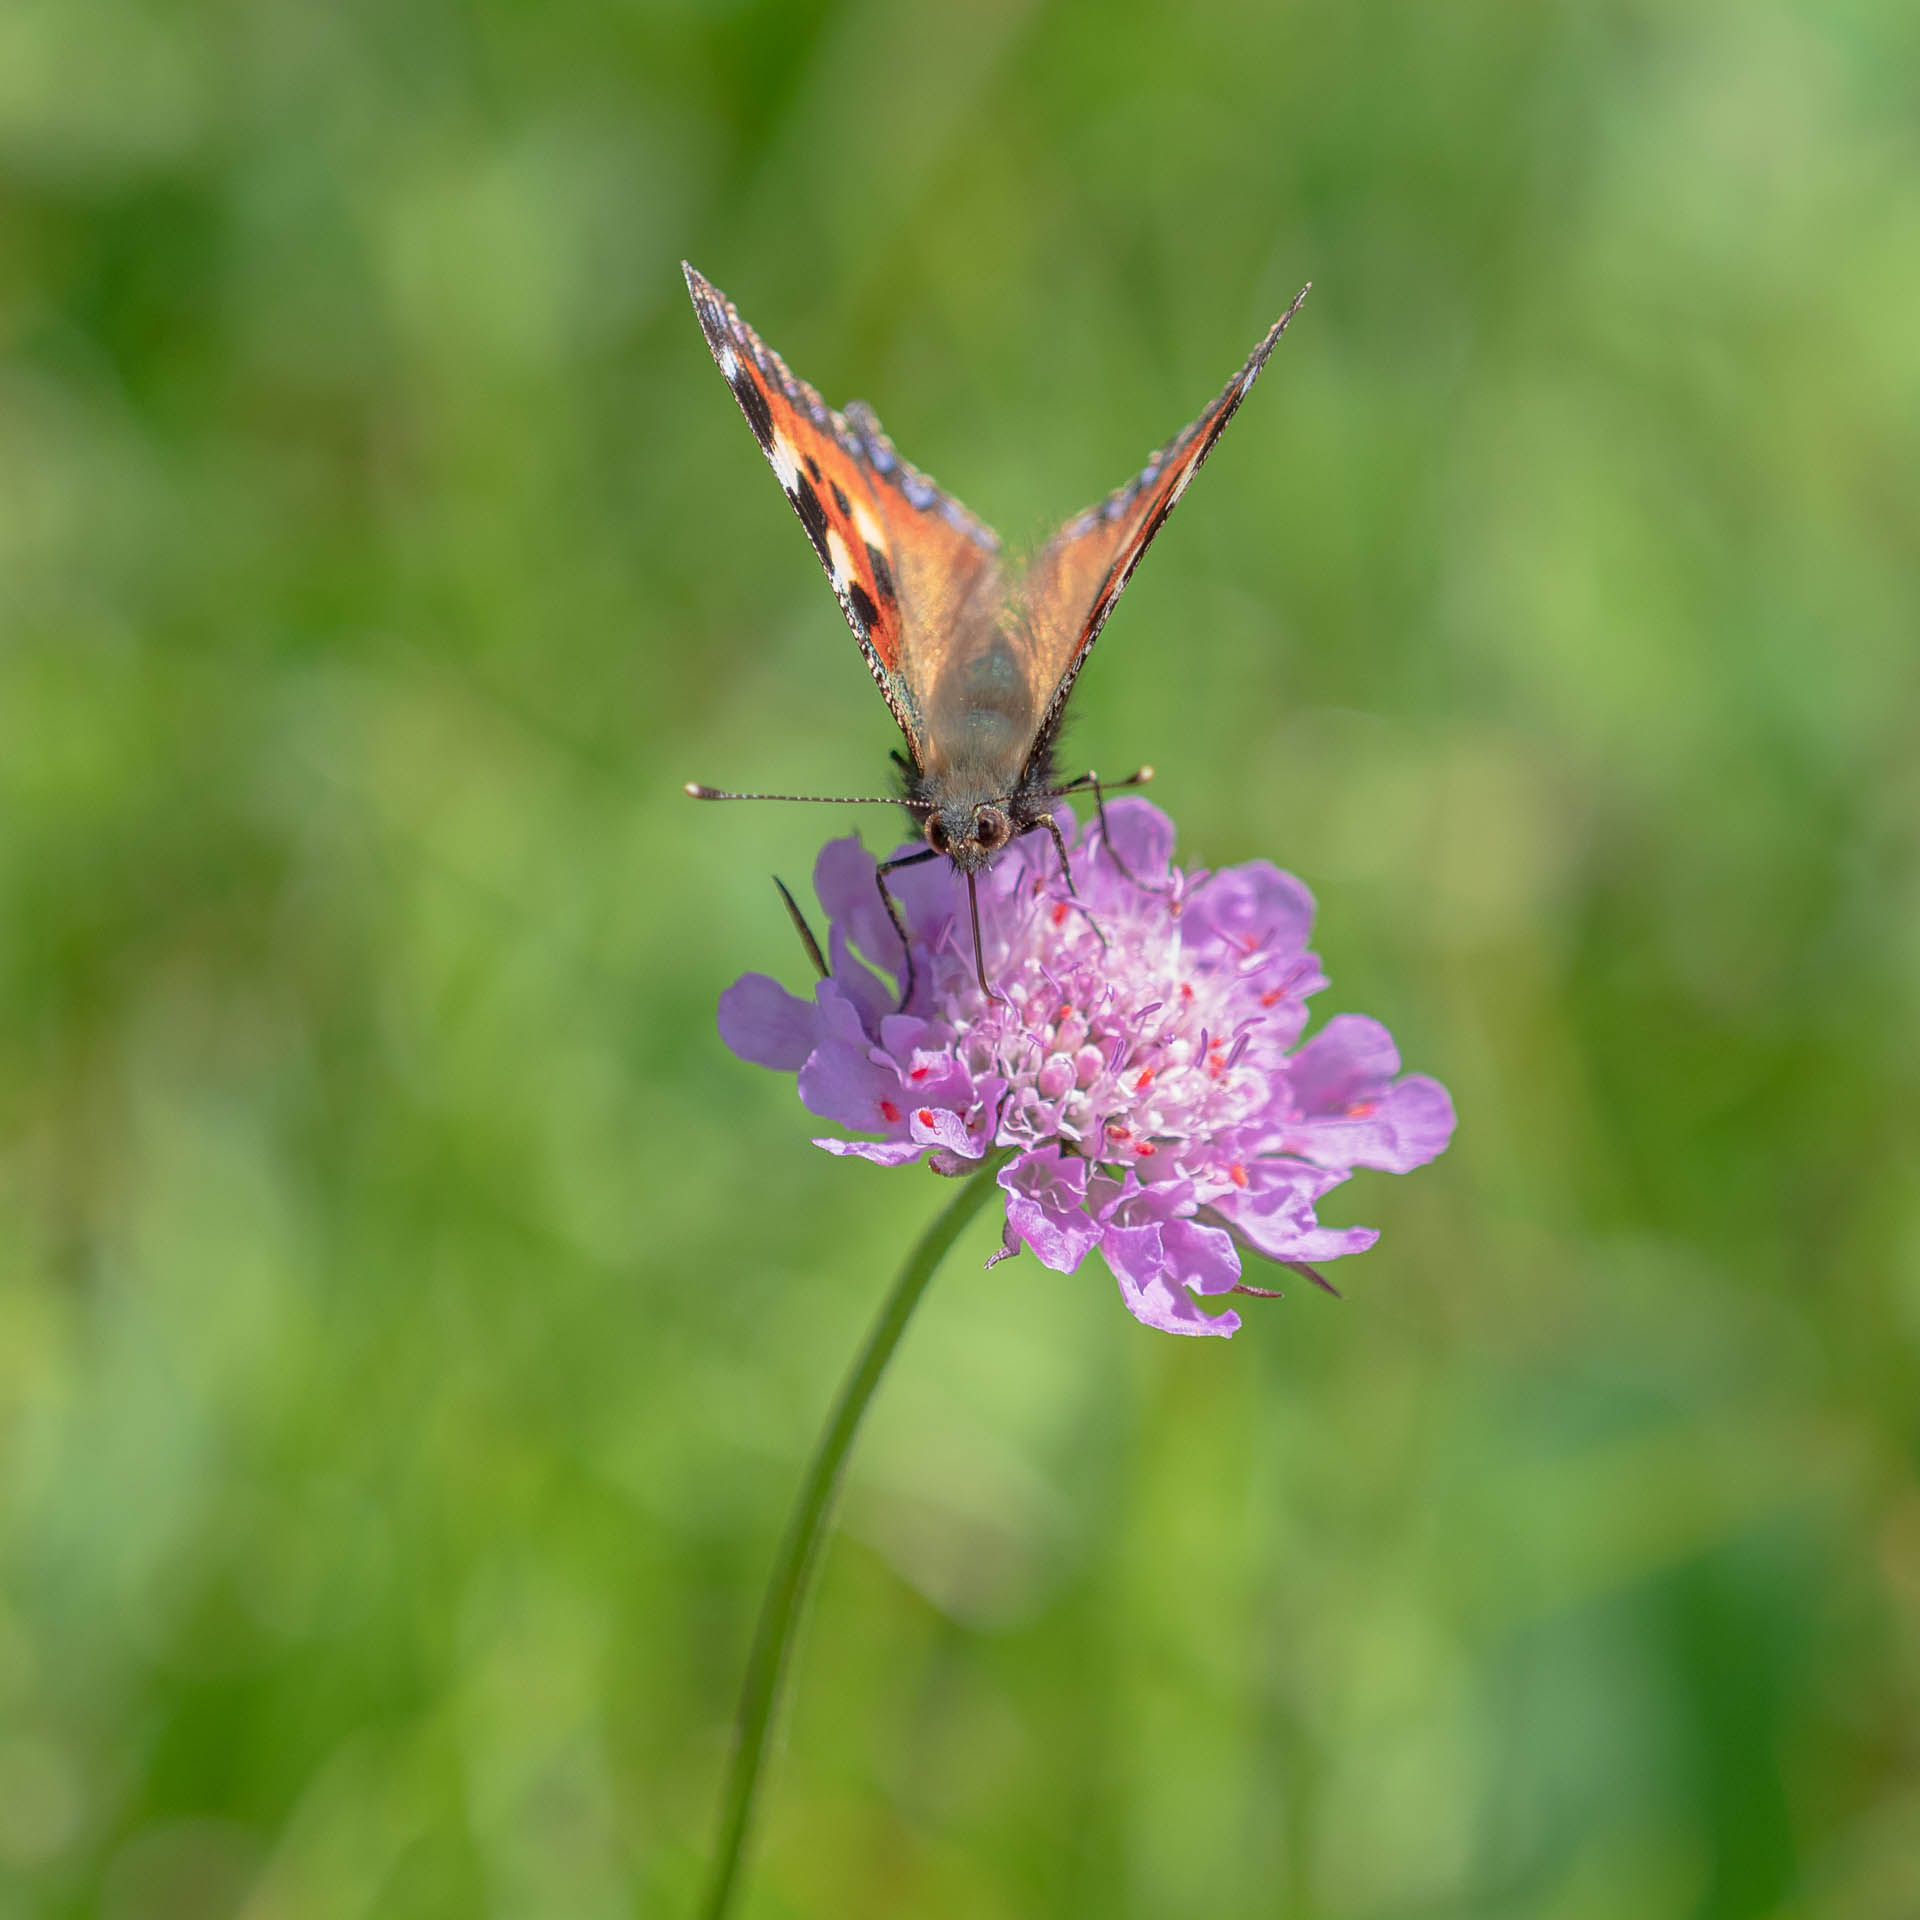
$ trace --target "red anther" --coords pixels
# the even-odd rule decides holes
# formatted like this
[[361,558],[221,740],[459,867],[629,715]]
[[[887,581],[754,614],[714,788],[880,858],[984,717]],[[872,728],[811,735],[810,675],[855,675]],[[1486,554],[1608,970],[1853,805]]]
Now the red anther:
[[1144,1067],[1135,1079],[1133,1089],[1136,1093],[1143,1092],[1150,1087],[1154,1079],[1154,1069]]
[[1122,1123],[1114,1122],[1108,1122],[1106,1130],[1108,1137],[1116,1141],[1123,1141],[1131,1136],[1131,1129]]
[[1067,917],[1069,910],[1068,904],[1064,901],[1055,903],[1051,916],[1052,924],[1056,927],[1062,925]]
[[901,1117],[901,1109],[889,1099],[883,1099],[879,1103],[879,1110],[884,1120],[889,1124],[897,1124]]
[[1245,1189],[1248,1184],[1248,1176],[1244,1165],[1235,1162],[1228,1169],[1229,1177],[1234,1185],[1238,1188]]
[[1271,989],[1260,996],[1260,1005],[1264,1007],[1271,1007],[1278,1003],[1284,996],[1284,989]]
[[1183,1000],[1191,1001],[1195,995],[1191,984],[1183,982],[1180,987],[1180,993]]
[[930,1128],[934,1123],[934,1115],[932,1109],[922,1108],[917,1113],[915,1117],[921,1125]]
[[1157,1147],[1150,1142],[1141,1142],[1132,1149],[1137,1157],[1142,1159],[1154,1156],[1157,1152]]
[[923,1065],[910,1070],[909,1078],[914,1081],[920,1081],[927,1077],[931,1071],[930,1067]]
[[1372,1116],[1376,1109],[1377,1102],[1365,1101],[1352,1106],[1348,1110],[1348,1117],[1353,1119],[1362,1120]]

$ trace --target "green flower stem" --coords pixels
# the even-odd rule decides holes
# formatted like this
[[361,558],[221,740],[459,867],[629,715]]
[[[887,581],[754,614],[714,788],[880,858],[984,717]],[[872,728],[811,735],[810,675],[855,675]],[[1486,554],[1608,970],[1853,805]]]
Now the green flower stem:
[[724,1795],[720,1838],[702,1912],[704,1920],[725,1920],[736,1895],[794,1637],[817,1569],[850,1449],[891,1357],[938,1266],[961,1232],[996,1190],[996,1176],[1012,1150],[991,1152],[923,1233],[899,1273],[844,1384],[811,1461],[764,1598],[742,1690],[738,1728]]

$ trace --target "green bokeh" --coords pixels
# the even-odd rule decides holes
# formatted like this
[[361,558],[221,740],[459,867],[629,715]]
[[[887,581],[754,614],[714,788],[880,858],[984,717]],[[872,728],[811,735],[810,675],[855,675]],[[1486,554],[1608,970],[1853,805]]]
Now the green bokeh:
[[790,1084],[723,1052],[712,1002],[740,970],[804,971],[766,875],[800,879],[836,816],[690,806],[685,778],[829,792],[883,779],[892,730],[802,540],[708,360],[677,273],[690,255],[830,398],[870,397],[907,454],[1016,536],[1095,499],[1201,404],[1306,278],[1314,298],[1117,616],[1077,698],[1076,751],[1108,768],[1151,758],[1193,862],[1277,857],[1315,888],[1332,1010],[1377,1013],[1459,1102],[1458,1145],[1410,1180],[1362,1174],[1325,1211],[1385,1229],[1335,1302],[1299,1290],[1227,1342],[1176,1342],[1135,1326],[1102,1271],[981,1270],[982,1228],[943,1278],[865,1439],[808,1639],[747,1912],[753,1917],[1908,1920],[1920,1903],[1920,291],[1920,14],[1900,0],[904,5],[8,0],[0,37],[0,1916],[253,1920],[685,1913],[699,1877],[751,1614],[810,1435],[934,1183],[819,1155]]

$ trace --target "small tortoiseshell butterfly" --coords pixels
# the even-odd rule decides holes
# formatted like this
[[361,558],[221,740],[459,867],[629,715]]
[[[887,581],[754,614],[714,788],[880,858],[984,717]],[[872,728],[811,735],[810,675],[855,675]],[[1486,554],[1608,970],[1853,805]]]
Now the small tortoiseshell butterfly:
[[[904,804],[928,844],[878,868],[879,891],[906,945],[899,908],[884,879],[889,869],[945,855],[970,882],[1011,839],[1044,827],[1067,858],[1050,803],[1069,792],[1102,790],[1092,774],[1056,785],[1052,759],[1068,699],[1082,665],[1136,566],[1252,385],[1308,290],[1275,322],[1219,397],[1122,487],[1063,526],[1023,568],[1003,566],[999,536],[897,454],[871,409],[860,401],[836,412],[745,324],[732,304],[693,268],[683,263],[692,301],[710,350],[807,533],[906,744]],[[686,791],[700,798],[793,797],[732,795],[691,783]]]

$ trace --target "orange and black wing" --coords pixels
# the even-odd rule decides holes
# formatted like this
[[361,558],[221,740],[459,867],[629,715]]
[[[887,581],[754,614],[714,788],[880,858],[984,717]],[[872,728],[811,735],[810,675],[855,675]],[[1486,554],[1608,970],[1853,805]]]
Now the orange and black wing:
[[693,303],[711,352],[808,535],[879,687],[908,742],[917,766],[925,757],[924,697],[939,666],[946,638],[972,609],[994,606],[1000,597],[997,536],[925,476],[899,458],[871,410],[858,401],[835,411],[745,324],[732,304],[695,269],[683,264]]
[[1034,751],[1048,749],[1059,727],[1073,682],[1136,566],[1251,387],[1309,289],[1304,287],[1289,309],[1276,321],[1231,382],[1198,418],[1149,460],[1142,472],[1099,504],[1070,521],[1037,555],[1020,587],[1021,619],[1034,679],[1047,688]]

